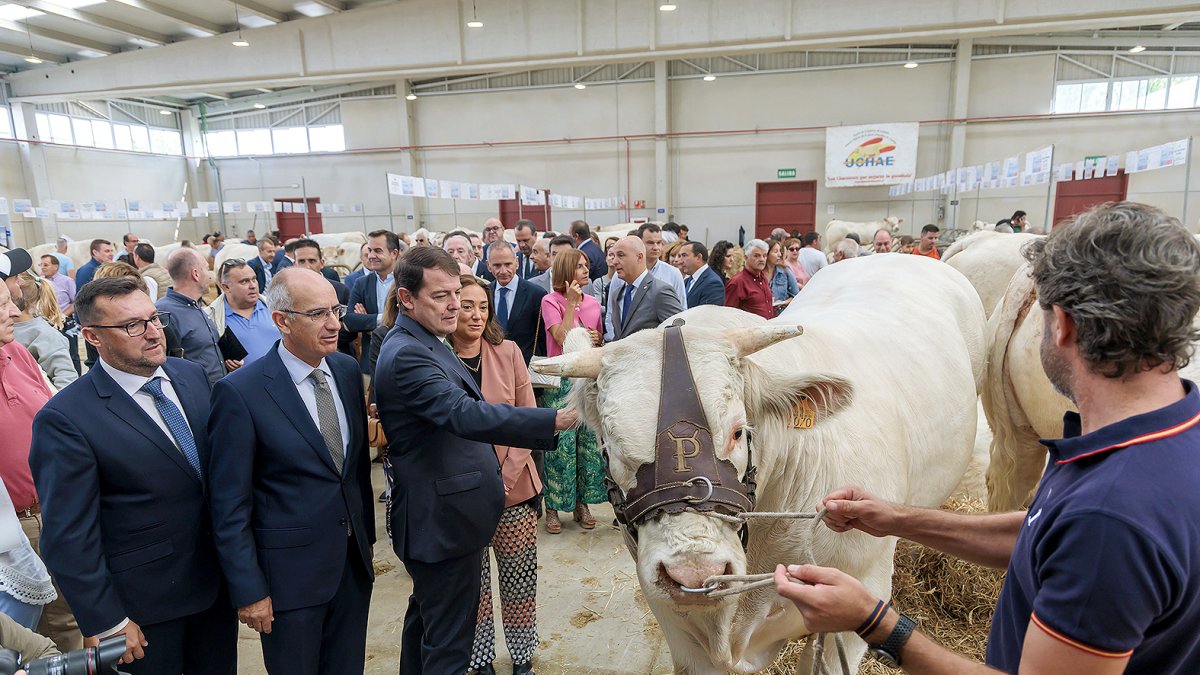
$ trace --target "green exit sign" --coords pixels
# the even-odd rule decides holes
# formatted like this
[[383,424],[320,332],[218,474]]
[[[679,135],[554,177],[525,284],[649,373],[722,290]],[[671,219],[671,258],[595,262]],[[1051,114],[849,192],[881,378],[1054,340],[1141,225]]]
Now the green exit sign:
[[797,173],[795,168],[787,168],[783,169],[777,169],[777,179],[796,178]]

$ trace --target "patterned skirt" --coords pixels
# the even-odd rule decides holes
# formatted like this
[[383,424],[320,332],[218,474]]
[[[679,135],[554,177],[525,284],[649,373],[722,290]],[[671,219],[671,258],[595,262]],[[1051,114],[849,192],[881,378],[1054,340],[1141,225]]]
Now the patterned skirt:
[[[599,449],[595,433],[586,426],[581,426],[577,429],[559,432],[556,447],[545,454],[545,487],[544,491],[546,508],[558,511],[573,511],[578,504],[595,504],[605,502],[607,498],[604,482],[603,456]],[[556,390],[546,390],[544,401],[546,407],[560,409],[566,406],[572,380],[563,377],[561,386]]]

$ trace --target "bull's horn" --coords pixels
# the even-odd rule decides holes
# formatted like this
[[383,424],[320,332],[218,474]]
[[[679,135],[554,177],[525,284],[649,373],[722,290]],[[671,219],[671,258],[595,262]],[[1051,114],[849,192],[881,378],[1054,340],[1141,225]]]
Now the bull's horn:
[[594,379],[598,377],[604,352],[603,348],[591,348],[583,351],[571,353],[530,363],[532,369],[538,373],[563,377],[584,378]]
[[745,357],[780,341],[801,335],[803,331],[802,326],[776,325],[765,325],[761,326],[728,328],[724,331],[725,338],[735,346],[739,357]]

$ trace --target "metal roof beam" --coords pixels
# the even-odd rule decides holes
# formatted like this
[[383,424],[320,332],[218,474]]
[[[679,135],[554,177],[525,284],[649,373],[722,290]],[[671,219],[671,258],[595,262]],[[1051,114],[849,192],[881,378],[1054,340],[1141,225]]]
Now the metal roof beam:
[[120,21],[107,18],[94,13],[66,8],[44,0],[8,0],[10,3],[75,21],[84,23],[130,37],[139,39],[159,45],[163,45],[170,42],[170,38],[163,34]]
[[214,35],[226,32],[226,28],[218,24],[148,0],[111,0],[112,2],[121,4],[158,15],[162,17],[171,19],[192,28]]
[[109,44],[33,25],[27,25],[10,21],[0,20],[0,30],[6,30],[25,35],[30,35],[81,48],[95,51],[107,55],[117,52],[117,48]]
[[236,0],[237,7],[249,13],[275,23],[282,23],[288,20],[288,16],[281,12],[272,9],[252,0]]
[[379,84],[357,83],[355,84],[323,88],[309,87],[295,88],[282,92],[267,95],[238,97],[228,101],[206,104],[206,112],[209,117],[220,116],[253,109],[254,104],[259,103],[271,106],[299,103],[312,99],[346,94],[372,88]]
[[[31,49],[26,45],[8,43],[4,42],[0,42],[0,53],[5,53],[25,57],[31,56]],[[40,50],[34,49],[32,54],[46,63],[57,64],[63,63],[65,59],[58,55]]]
[[314,3],[327,8],[335,12],[341,12],[347,9],[345,2],[338,0],[312,0]]

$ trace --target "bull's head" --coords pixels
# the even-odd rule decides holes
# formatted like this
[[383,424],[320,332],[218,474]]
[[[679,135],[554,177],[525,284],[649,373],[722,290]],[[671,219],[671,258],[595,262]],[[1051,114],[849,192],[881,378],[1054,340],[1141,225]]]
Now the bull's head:
[[[763,350],[802,333],[797,325],[748,324],[745,313],[707,308],[701,314],[694,309],[682,315],[690,322],[682,328],[688,360],[718,460],[729,460],[743,476],[752,458],[758,466],[760,510],[777,510],[779,495],[772,498],[770,482],[802,481],[804,477],[788,474],[798,469],[789,449],[799,444],[790,432],[814,428],[849,402],[850,384],[837,376],[797,372],[796,358],[785,345]],[[660,397],[673,393],[660,391],[663,363],[663,330],[647,330],[603,347],[571,351],[574,344],[585,344],[586,334],[577,328],[567,339],[568,354],[535,364],[539,371],[578,379],[571,394],[586,423],[598,432],[608,451],[610,475],[625,493],[634,488],[639,467],[655,461]],[[679,513],[659,513],[640,523],[637,554],[638,572],[648,599],[699,608],[721,604],[704,595],[684,593],[680,587],[700,588],[711,575],[756,573],[770,570],[750,568],[736,525],[708,514],[686,511]],[[686,461],[689,447],[681,447],[679,461]],[[752,448],[747,445],[752,428],[755,432]]]

